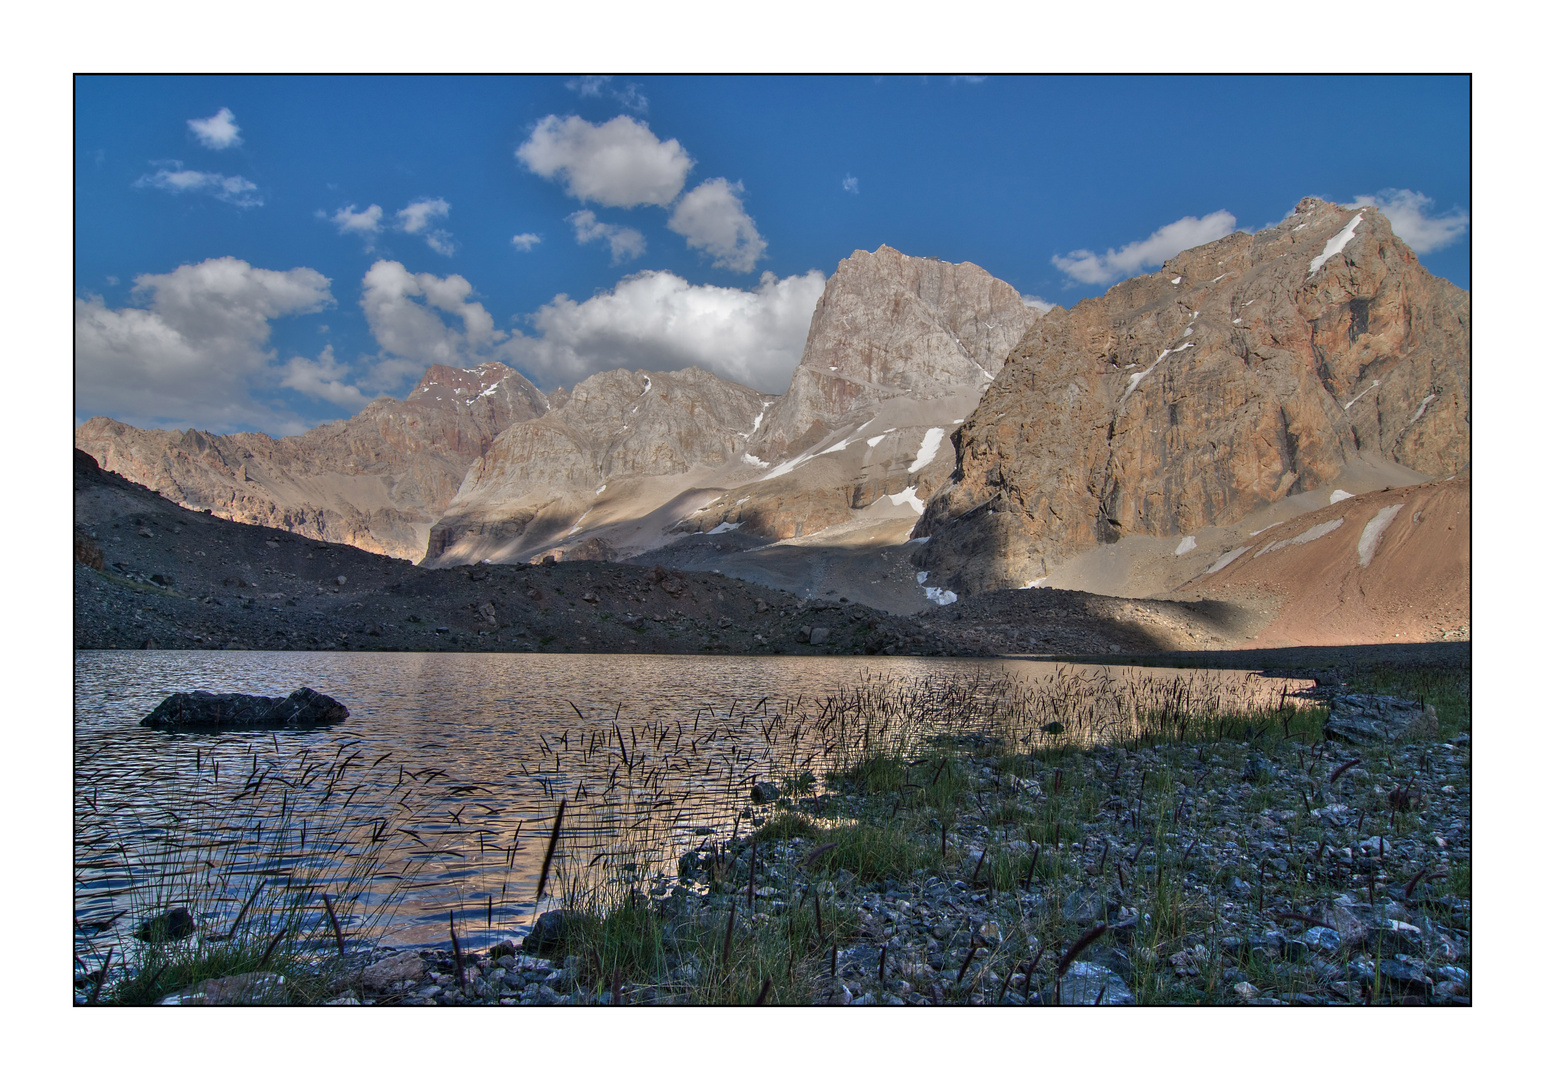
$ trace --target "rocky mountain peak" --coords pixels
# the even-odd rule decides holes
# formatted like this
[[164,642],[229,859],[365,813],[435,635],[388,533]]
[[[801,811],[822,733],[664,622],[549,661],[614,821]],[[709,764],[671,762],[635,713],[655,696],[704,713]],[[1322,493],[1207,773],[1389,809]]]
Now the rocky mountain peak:
[[957,437],[956,481],[934,498],[915,533],[932,537],[919,562],[959,592],[1025,585],[1074,553],[1127,536],[1180,536],[1208,524],[1224,525],[1289,496],[1325,488],[1357,460],[1392,462],[1427,477],[1449,476],[1469,461],[1469,294],[1427,272],[1378,211],[1305,199],[1284,222],[1251,235],[1241,232],[1179,254],[1158,273],[1135,277],[1066,311],[1049,314],[1033,327]]
[[884,244],[874,252],[855,250],[828,279],[813,316],[806,345],[788,392],[778,401],[757,444],[757,455],[769,460],[812,444],[856,411],[895,397],[932,398],[969,391],[979,394],[999,372],[1006,356],[1040,314],[1009,285],[972,263],[954,264],[931,258],[908,256]]

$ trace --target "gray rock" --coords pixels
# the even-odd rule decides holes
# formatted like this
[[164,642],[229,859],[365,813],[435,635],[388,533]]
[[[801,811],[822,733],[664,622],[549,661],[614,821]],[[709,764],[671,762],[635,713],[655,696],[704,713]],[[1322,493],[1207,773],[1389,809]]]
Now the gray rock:
[[177,991],[158,1000],[157,1005],[222,1005],[289,1004],[289,996],[283,976],[269,972],[256,972],[220,978],[208,979],[194,986]]
[[762,782],[753,785],[750,792],[750,799],[752,803],[761,804],[776,800],[780,793],[778,787],[770,782]]
[[577,914],[568,910],[554,909],[545,912],[539,916],[523,943],[524,952],[546,957],[561,954],[564,946],[575,930]]
[[1358,745],[1369,745],[1394,741],[1402,736],[1413,724],[1431,712],[1429,719],[1436,720],[1434,707],[1383,695],[1346,694],[1336,696],[1332,701],[1330,715],[1324,726],[1325,737]]
[[823,627],[816,627],[811,629],[809,637],[809,643],[814,646],[819,646],[828,642],[830,635],[830,629]]
[[179,940],[193,934],[195,927],[195,920],[186,907],[177,907],[145,920],[133,935],[140,940],[151,943]]
[[415,981],[421,978],[426,970],[424,960],[412,953],[399,953],[385,958],[365,968],[362,973],[361,978],[364,988],[373,993],[384,993],[403,981]]
[[305,686],[284,698],[239,694],[214,694],[204,691],[170,694],[148,715],[140,721],[140,725],[163,731],[202,730],[293,729],[341,722],[349,716],[349,710],[336,700]]
[[1098,1000],[1101,1005],[1129,1005],[1136,1004],[1135,996],[1124,981],[1114,972],[1104,966],[1085,961],[1074,961],[1060,981],[1061,991],[1061,1000],[1064,1005],[1092,1005]]

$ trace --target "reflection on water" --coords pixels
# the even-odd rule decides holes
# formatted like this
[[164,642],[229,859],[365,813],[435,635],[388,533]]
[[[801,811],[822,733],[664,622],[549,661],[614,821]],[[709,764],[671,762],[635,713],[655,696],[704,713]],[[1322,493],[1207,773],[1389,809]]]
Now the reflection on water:
[[[394,943],[438,946],[448,943],[447,912],[454,912],[463,947],[482,948],[529,921],[547,837],[560,799],[574,808],[565,821],[560,874],[593,863],[611,838],[632,830],[645,837],[659,866],[673,866],[674,849],[733,833],[752,782],[811,769],[819,776],[831,753],[856,744],[850,727],[867,708],[863,740],[884,730],[892,708],[949,722],[967,699],[1015,697],[1042,718],[1095,732],[1126,721],[1130,703],[1116,694],[1115,716],[1079,715],[1096,700],[1067,693],[1069,667],[1014,660],[603,655],[197,652],[77,652],[75,666],[76,919],[79,926],[108,928],[78,937],[77,948],[89,963],[132,929],[122,913],[144,907],[154,878],[185,873],[187,893],[203,874],[201,921],[228,927],[257,883],[308,872],[332,896],[360,894],[365,910],[383,902],[388,888],[401,885],[384,930]],[[339,727],[308,732],[165,735],[137,725],[169,692],[197,690],[284,695],[304,684],[345,702],[352,716]],[[1279,702],[1284,684],[1236,673],[1181,673],[1112,667],[1080,670],[1076,677],[1108,687],[1132,680],[1206,681],[1210,693],[1269,706]],[[833,696],[866,685],[919,688],[905,701],[872,695],[833,705]]]

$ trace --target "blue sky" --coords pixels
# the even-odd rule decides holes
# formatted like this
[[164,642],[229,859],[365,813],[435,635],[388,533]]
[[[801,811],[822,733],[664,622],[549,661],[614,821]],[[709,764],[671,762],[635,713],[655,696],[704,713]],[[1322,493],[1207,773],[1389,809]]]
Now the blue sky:
[[546,76],[510,78],[99,77],[75,79],[76,421],[101,413],[139,425],[289,433],[352,413],[380,392],[401,397],[430,362],[506,361],[548,390],[613,366],[672,368],[694,362],[771,393],[784,391],[823,281],[850,252],[889,244],[906,253],[977,263],[1031,297],[1068,306],[1197,242],[1279,221],[1303,195],[1379,201],[1431,271],[1470,287],[1470,81],[1465,78],[703,78]]

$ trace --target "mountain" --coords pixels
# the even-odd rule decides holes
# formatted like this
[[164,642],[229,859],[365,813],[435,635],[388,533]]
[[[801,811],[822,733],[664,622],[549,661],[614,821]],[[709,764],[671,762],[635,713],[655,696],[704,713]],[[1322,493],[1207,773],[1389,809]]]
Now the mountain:
[[938,453],[944,437],[966,418],[1002,368],[1006,356],[1041,313],[1010,286],[974,264],[907,256],[886,245],[873,252],[855,251],[827,281],[788,392],[774,402],[745,459],[759,471],[748,482],[735,485],[687,519],[682,528],[705,532],[730,526],[769,540],[805,537],[853,519],[861,513],[911,522],[934,486],[948,475],[948,459]]
[[1376,209],[1339,207],[1310,197],[1279,225],[1253,234],[1237,233],[1169,259],[1160,272],[1128,280],[1070,310],[1056,309],[1032,326],[954,439],[955,471],[930,501],[913,534],[930,538],[914,559],[935,584],[964,594],[1043,583],[1066,563],[1103,546],[1156,537],[1185,538],[1266,515],[1286,500],[1296,514],[1349,493],[1453,475],[1470,463],[1470,300],[1467,292],[1427,272]]
[[947,476],[949,462],[937,453],[946,434],[966,417],[1040,311],[979,266],[906,256],[884,245],[874,253],[858,251],[838,265],[814,313],[804,352],[785,395],[764,395],[696,369],[670,373],[611,371],[584,380],[561,408],[508,428],[473,468],[430,539],[427,557],[432,564],[525,559],[541,554],[624,559],[692,535],[718,535],[744,528],[737,541],[805,538],[860,516],[881,518],[903,534],[922,509],[922,498]]
[[431,527],[455,495],[470,464],[488,450],[497,434],[512,423],[544,414],[549,404],[540,391],[516,371],[498,362],[466,370],[434,364],[404,401],[379,397],[351,419],[325,424],[303,434],[276,439],[261,433],[218,435],[197,431],[140,430],[99,416],[76,428],[75,445],[109,469],[190,509],[204,509],[229,520],[289,530],[309,538],[349,544],[368,551],[412,559],[422,557]]
[[635,537],[632,548],[656,546],[663,532],[661,525],[640,525],[698,485],[718,483],[725,466],[745,472],[749,468],[737,460],[771,402],[768,396],[695,367],[669,373],[617,370],[600,373],[578,383],[561,406],[542,416],[509,425],[467,471],[459,490],[430,534],[425,561],[438,566],[480,561],[507,562],[529,558],[587,529],[588,554],[605,556]]

